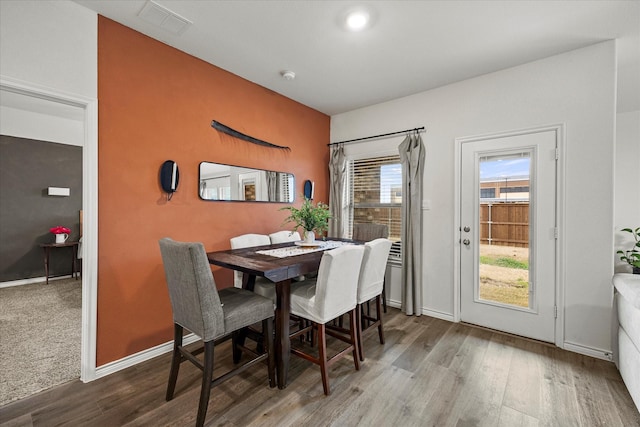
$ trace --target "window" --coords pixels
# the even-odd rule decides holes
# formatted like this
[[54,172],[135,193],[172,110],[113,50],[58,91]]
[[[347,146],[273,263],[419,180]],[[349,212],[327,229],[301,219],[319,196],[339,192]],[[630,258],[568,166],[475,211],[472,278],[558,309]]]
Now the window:
[[282,196],[277,199],[279,200],[288,202],[293,200],[292,195],[289,190],[294,188],[294,178],[292,174],[279,173],[277,174],[278,178],[279,194]]
[[221,177],[205,179],[201,181],[201,198],[209,200],[229,200],[231,191],[230,184],[230,177],[228,176]]
[[368,223],[386,224],[389,231],[388,238],[394,242],[389,259],[389,263],[400,263],[400,247],[402,208],[402,168],[399,156],[389,156],[348,161],[348,172],[347,195],[348,199],[345,204],[348,210],[348,236],[352,236],[353,224]]
[[529,191],[529,186],[516,186],[512,187],[500,187],[500,193],[528,193]]
[[480,191],[480,198],[495,198],[495,188],[481,188]]

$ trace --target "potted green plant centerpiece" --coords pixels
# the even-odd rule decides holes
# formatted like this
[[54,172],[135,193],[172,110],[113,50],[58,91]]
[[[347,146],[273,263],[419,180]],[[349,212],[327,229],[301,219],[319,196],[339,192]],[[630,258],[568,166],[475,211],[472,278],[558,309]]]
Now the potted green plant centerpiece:
[[321,233],[328,229],[328,220],[331,216],[329,211],[329,207],[325,203],[319,202],[314,206],[310,199],[305,197],[300,209],[293,206],[284,207],[279,210],[289,210],[289,215],[282,224],[291,223],[295,224],[293,231],[301,227],[304,231],[304,243],[313,243],[315,240],[315,233]]
[[634,244],[630,250],[621,250],[617,251],[617,254],[621,255],[619,259],[631,265],[633,270],[633,274],[640,274],[640,227],[634,229],[629,228],[625,228],[620,231],[631,233],[634,239]]

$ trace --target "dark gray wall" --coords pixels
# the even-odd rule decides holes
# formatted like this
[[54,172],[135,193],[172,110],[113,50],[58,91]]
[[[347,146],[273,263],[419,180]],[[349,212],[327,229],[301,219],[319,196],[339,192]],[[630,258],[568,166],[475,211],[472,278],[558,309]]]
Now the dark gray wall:
[[[82,147],[0,135],[0,282],[31,278],[44,276],[43,250],[39,247],[39,243],[53,243],[56,237],[48,231],[51,227],[61,225],[71,229],[69,241],[77,241],[79,237],[79,212],[82,207]],[[71,247],[51,250],[50,276],[71,274]],[[61,187],[70,188],[70,197],[47,196],[47,187]]]

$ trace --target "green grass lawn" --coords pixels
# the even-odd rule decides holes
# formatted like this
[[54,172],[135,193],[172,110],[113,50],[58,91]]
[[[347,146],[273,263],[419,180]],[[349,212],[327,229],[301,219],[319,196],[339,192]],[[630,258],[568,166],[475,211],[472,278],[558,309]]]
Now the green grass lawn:
[[508,274],[500,274],[501,278],[493,277],[490,274],[480,276],[480,298],[486,300],[523,307],[529,307],[529,297],[528,280],[526,280],[526,276],[522,270],[529,270],[528,261],[519,260],[504,256],[494,255],[480,255],[480,264],[489,265],[499,267],[501,272],[506,272],[502,269],[509,269]]
[[498,257],[486,255],[480,255],[480,263],[482,264],[495,265],[503,267],[518,269],[528,270],[529,266],[527,261],[520,261],[512,258],[506,257]]
[[483,283],[481,278],[480,291],[480,298],[485,300],[523,307],[529,307],[529,300],[528,283],[521,287],[497,285],[492,283]]

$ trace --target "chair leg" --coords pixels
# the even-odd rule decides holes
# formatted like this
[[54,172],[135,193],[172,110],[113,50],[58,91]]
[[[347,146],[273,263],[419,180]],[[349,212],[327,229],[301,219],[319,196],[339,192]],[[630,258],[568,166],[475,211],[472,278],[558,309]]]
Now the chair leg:
[[182,345],[183,341],[183,327],[179,325],[174,323],[174,342],[171,365],[169,378],[166,395],[166,400],[169,401],[173,399],[178,374],[182,356],[179,349]]
[[201,391],[197,416],[196,427],[200,427],[204,425],[209,401],[212,384],[214,357],[214,341],[209,341],[204,343],[204,366]]
[[360,362],[359,356],[358,335],[356,328],[356,315],[357,317],[356,311],[357,307],[349,312],[350,330],[350,336],[351,342],[353,346],[353,352],[352,352],[356,371],[360,369],[359,361]]
[[316,340],[317,328],[313,323],[314,322],[308,321],[306,321],[310,324],[311,328],[310,332],[309,333],[309,338],[308,340],[312,348],[315,346],[317,339]]
[[381,345],[385,343],[384,338],[382,313],[381,312],[381,297],[379,294],[376,298],[376,307],[378,326],[378,332]]
[[[366,304],[366,314],[367,318],[370,318],[371,316],[371,312],[370,301],[367,301]],[[371,323],[371,321],[367,319],[367,327],[369,327]]]
[[241,360],[242,352],[236,344],[241,345],[239,346],[244,346],[247,333],[246,327],[242,329],[232,333],[233,344],[232,346],[233,360],[234,364],[238,364]]
[[325,324],[317,324],[319,358],[324,394],[328,396],[331,393],[329,383],[327,361],[326,335],[325,330]]
[[359,303],[356,308],[356,328],[358,345],[358,349],[359,357],[360,361],[364,361],[364,357],[362,341],[363,330],[362,319],[362,307]]
[[275,360],[274,356],[275,350],[273,334],[273,318],[269,318],[262,321],[264,346],[266,351],[268,355],[268,369],[269,385],[272,389],[276,386],[275,367]]
[[384,313],[387,313],[386,291],[386,279],[387,278],[383,279],[382,302],[384,310]]
[[[298,323],[298,329],[301,330],[306,326],[305,319],[301,318],[299,318]],[[306,339],[307,341],[311,341],[309,333],[307,333],[306,336],[303,334],[300,335],[299,339],[302,344],[305,340]]]

